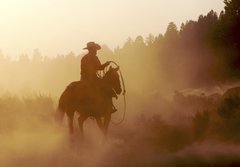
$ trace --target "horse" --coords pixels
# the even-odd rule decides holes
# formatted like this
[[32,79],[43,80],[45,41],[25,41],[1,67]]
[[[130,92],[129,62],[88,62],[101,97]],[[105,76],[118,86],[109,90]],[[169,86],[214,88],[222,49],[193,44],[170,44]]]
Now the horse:
[[112,91],[118,95],[122,92],[121,85],[118,72],[119,68],[120,67],[114,68],[110,66],[109,70],[105,74],[101,79],[97,79],[99,80],[97,88],[93,88],[89,86],[90,85],[83,81],[75,81],[69,84],[60,96],[57,110],[58,120],[62,120],[65,113],[68,118],[68,125],[70,134],[73,134],[74,130],[73,125],[73,121],[75,112],[79,112],[78,123],[80,128],[80,132],[82,137],[84,132],[83,127],[84,122],[87,118],[91,117],[95,118],[98,126],[106,137],[111,118],[112,110],[112,99],[113,97],[111,93]]

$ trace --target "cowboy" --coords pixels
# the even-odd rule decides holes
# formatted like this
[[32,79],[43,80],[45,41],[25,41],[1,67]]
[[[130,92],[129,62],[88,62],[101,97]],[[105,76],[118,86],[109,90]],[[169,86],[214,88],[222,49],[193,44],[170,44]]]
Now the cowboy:
[[[87,45],[88,46],[82,49],[88,49],[88,53],[81,59],[81,81],[82,81],[88,84],[93,92],[93,93],[96,92],[96,89],[99,88],[100,78],[98,78],[97,73],[98,70],[102,70],[110,64],[110,61],[105,62],[107,63],[101,64],[97,56],[97,51],[101,49],[101,46],[98,44],[94,42],[88,42]],[[116,110],[112,103],[112,109],[114,113]],[[116,93],[112,94],[112,97],[117,97]],[[97,95],[92,95],[95,96]]]
[[101,47],[100,45],[95,43],[96,42],[88,42],[87,45],[88,46],[82,49],[88,49],[88,53],[81,59],[81,80],[86,80],[90,82],[94,82],[97,80],[98,80],[97,74],[96,74],[98,70],[105,70],[103,69],[111,63],[109,61],[103,64],[101,64],[97,56],[97,51],[101,49]]

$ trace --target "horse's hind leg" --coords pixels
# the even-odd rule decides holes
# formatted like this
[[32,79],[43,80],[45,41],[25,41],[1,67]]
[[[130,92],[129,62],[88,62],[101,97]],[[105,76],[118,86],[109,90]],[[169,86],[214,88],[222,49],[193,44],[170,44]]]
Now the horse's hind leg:
[[87,118],[87,116],[83,114],[81,114],[78,119],[79,126],[81,135],[82,138],[83,136],[83,132],[84,132],[83,128],[83,124],[84,122]]
[[100,117],[97,117],[96,120],[98,126],[102,132],[104,132],[104,128],[103,123]]

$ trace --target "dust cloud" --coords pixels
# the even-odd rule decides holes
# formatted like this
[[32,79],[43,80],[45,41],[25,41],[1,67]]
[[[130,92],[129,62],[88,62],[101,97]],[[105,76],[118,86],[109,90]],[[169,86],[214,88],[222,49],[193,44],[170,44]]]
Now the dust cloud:
[[[218,122],[218,118],[214,116],[215,112],[213,99],[208,99],[203,96],[194,94],[186,95],[180,92],[176,92],[172,99],[165,98],[155,94],[150,94],[141,98],[137,96],[127,96],[129,105],[126,118],[123,124],[116,126],[111,123],[108,138],[104,142],[103,137],[94,120],[90,119],[85,123],[85,140],[81,140],[76,118],[75,120],[75,133],[72,137],[68,133],[66,118],[61,126],[56,123],[54,117],[57,100],[47,95],[41,95],[37,94],[29,96],[21,96],[9,94],[3,94],[0,99],[1,114],[0,121],[0,166],[8,167],[21,166],[29,167],[32,166],[38,167],[45,166],[73,167],[84,166],[94,167],[99,166],[168,166],[224,166],[239,165],[239,155],[240,149],[235,138],[231,138],[227,132],[217,130],[217,128],[222,127],[223,122]],[[208,103],[208,108],[212,110],[207,118],[204,114],[198,116],[198,111],[206,109]],[[113,121],[117,121],[122,115],[121,104],[119,104],[119,112],[113,115]],[[206,123],[205,119],[211,119],[215,124]]]

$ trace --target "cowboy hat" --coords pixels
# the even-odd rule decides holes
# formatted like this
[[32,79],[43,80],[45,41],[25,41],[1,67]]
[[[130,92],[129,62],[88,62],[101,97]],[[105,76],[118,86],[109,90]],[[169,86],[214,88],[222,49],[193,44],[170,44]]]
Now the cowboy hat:
[[98,44],[94,42],[88,42],[87,45],[88,46],[82,49],[86,49],[91,50],[91,49],[100,50],[101,48],[102,47]]

